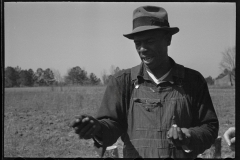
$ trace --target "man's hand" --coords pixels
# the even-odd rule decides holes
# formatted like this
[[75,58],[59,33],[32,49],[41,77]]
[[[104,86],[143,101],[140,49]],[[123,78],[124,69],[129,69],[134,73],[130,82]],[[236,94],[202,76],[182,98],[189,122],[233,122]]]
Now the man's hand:
[[101,125],[99,121],[91,116],[85,115],[80,115],[82,116],[77,116],[75,120],[71,123],[71,127],[73,127],[75,131],[75,133],[79,135],[80,139],[89,139],[93,137],[98,134],[99,136],[101,129]]
[[191,138],[190,131],[186,128],[180,128],[175,124],[173,124],[169,131],[168,130],[167,137],[170,142],[171,143],[177,147],[183,147],[183,146],[187,147],[190,142],[190,136]]
[[235,151],[235,127],[230,127],[224,134],[225,141],[227,142],[231,150]]

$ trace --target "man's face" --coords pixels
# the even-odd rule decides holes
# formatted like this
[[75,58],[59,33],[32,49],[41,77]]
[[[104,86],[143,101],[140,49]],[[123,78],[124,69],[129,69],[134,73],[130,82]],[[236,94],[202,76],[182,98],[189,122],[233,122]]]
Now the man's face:
[[170,43],[171,39],[170,36],[167,36],[167,32],[159,30],[148,30],[150,31],[141,32],[134,35],[134,41],[136,49],[143,63],[151,70],[157,69],[159,67],[166,64],[168,56],[167,52],[167,48]]

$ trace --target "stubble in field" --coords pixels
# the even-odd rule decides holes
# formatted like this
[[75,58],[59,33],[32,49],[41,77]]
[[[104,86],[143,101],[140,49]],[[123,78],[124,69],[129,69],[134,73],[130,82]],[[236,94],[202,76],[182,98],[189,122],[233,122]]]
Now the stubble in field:
[[[70,158],[77,157],[98,157],[98,156],[93,147],[93,140],[80,140],[69,125],[76,115],[85,114],[95,115],[100,105],[106,87],[98,86],[100,87],[66,87],[62,90],[59,88],[12,88],[5,90],[4,119],[4,157],[56,157],[61,158],[66,157]],[[224,131],[231,126],[235,126],[235,89],[210,89],[210,93],[220,122],[220,128],[219,135],[223,135]],[[230,151],[225,141],[222,139],[222,157],[234,157],[234,152]],[[116,143],[119,149],[119,156],[122,157],[122,143],[119,139]],[[208,151],[203,156],[207,157]]]

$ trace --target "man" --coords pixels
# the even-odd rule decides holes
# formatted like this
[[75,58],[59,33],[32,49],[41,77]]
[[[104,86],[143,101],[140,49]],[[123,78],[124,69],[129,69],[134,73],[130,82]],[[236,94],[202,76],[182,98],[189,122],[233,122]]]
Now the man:
[[218,135],[219,124],[209,93],[207,85],[203,76],[198,72],[175,63],[173,59],[168,56],[168,47],[171,43],[172,35],[179,31],[178,27],[171,28],[168,22],[168,18],[166,10],[160,7],[150,6],[144,6],[136,9],[133,13],[133,32],[124,36],[134,41],[136,49],[142,61],[141,64],[130,69],[123,70],[111,77],[107,87],[99,110],[96,118],[86,115],[82,115],[75,120],[72,125],[79,136],[85,139],[93,138],[96,145],[105,147],[113,145],[120,136],[124,143],[123,150],[123,154],[124,158],[135,158],[139,157],[146,158],[164,158],[168,157],[177,158],[195,158],[199,154],[203,152],[213,144]]

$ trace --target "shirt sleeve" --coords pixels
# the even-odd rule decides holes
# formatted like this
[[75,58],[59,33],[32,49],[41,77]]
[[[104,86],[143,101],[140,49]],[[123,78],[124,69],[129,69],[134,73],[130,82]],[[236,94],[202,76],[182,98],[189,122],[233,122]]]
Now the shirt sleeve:
[[110,146],[115,143],[120,136],[125,132],[127,128],[126,115],[126,107],[125,96],[123,90],[125,89],[122,87],[123,81],[122,83],[121,78],[117,78],[113,76],[109,76],[110,79],[106,88],[102,101],[101,105],[97,113],[96,117],[100,122],[102,126],[102,136],[100,137],[95,137],[95,141],[97,138],[97,142],[103,145],[104,146]]
[[219,127],[219,123],[212,101],[209,92],[208,87],[206,82],[201,78],[202,79],[202,83],[201,84],[196,90],[197,91],[194,98],[193,113],[193,121],[192,125],[195,127],[189,128],[191,136],[190,140],[190,144],[187,146],[192,150],[197,154],[202,154],[205,150],[210,148],[212,144],[214,144],[215,141],[218,135]]

